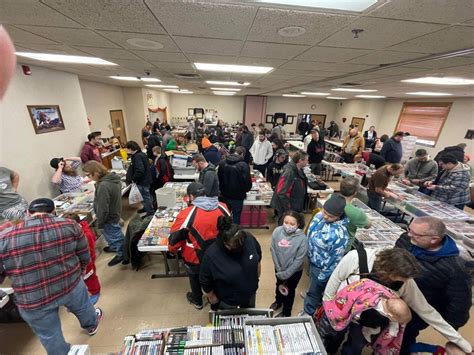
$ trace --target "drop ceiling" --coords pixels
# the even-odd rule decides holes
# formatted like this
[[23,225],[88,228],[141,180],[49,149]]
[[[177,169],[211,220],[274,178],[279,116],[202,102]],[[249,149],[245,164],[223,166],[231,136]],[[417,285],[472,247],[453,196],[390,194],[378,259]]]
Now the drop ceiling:
[[[83,79],[123,86],[144,86],[139,82],[123,82],[107,78],[111,75],[146,76],[145,72],[162,80],[161,84],[174,85],[202,94],[212,94],[204,80],[250,81],[251,85],[242,89],[237,95],[275,95],[304,91],[326,91],[345,83],[356,83],[358,87],[378,90],[377,94],[389,97],[411,97],[405,92],[422,91],[449,92],[458,97],[474,97],[474,86],[452,87],[403,83],[399,80],[424,76],[460,76],[474,80],[474,54],[383,68],[378,66],[421,58],[436,54],[474,47],[474,0],[381,0],[361,13],[273,5],[246,1],[225,1],[89,0],[0,0],[0,21],[8,30],[18,51],[55,53],[99,57],[119,65],[112,67],[50,63],[18,58],[19,63],[42,66],[73,73]],[[276,69],[265,75],[235,74],[200,72],[193,67],[192,62],[272,66]],[[304,27],[304,34],[294,37],[282,37],[277,30],[288,26]],[[160,46],[147,48],[135,47],[128,39],[139,39],[158,42]],[[183,79],[175,76],[181,74],[199,74],[199,78]],[[355,39],[352,29],[364,29]],[[357,93],[344,93],[349,99]]]

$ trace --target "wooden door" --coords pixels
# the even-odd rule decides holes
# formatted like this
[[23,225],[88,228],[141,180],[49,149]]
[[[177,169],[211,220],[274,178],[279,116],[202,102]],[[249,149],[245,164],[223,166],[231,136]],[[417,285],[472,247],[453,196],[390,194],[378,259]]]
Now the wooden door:
[[124,123],[123,112],[122,110],[110,110],[111,122],[114,136],[118,137],[122,145],[127,143],[127,139],[125,127]]
[[362,133],[363,133],[363,129],[365,122],[365,118],[353,117],[352,120],[351,124],[358,127],[359,132]]

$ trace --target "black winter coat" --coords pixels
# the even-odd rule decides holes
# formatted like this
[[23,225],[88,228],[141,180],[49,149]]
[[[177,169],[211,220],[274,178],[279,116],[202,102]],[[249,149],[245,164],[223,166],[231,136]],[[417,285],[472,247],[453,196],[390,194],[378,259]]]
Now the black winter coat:
[[[466,272],[464,265],[464,261],[458,256],[446,256],[433,254],[435,255],[415,255],[422,268],[422,276],[415,278],[417,285],[430,305],[434,307],[447,322],[452,326],[457,329],[467,323],[472,302],[471,278]],[[410,239],[407,233],[403,233],[397,241],[395,246],[401,248],[405,249],[413,253],[414,245],[410,243]]]
[[307,190],[307,179],[303,171],[297,168],[296,164],[293,162],[289,162],[285,167],[283,172],[278,182],[271,201],[271,207],[277,210],[279,215],[283,214],[286,210],[293,210],[297,212],[303,212]]
[[448,146],[450,147],[446,147],[435,156],[434,160],[438,163],[442,156],[446,154],[450,154],[455,156],[458,161],[459,162],[463,163],[464,159],[464,151],[461,147],[455,146]]
[[246,197],[246,193],[251,190],[252,184],[249,165],[245,162],[242,157],[236,154],[231,154],[219,164],[218,173],[219,185],[222,196],[225,198],[237,200],[244,200]]
[[152,182],[152,177],[150,169],[150,166],[148,158],[146,154],[140,151],[139,151],[132,155],[131,159],[131,163],[127,171],[126,180],[128,184],[133,182],[138,185],[145,186],[150,186]]
[[310,164],[319,163],[324,159],[325,149],[325,142],[323,138],[320,138],[317,142],[312,139],[308,145],[307,152],[309,156],[309,162]]

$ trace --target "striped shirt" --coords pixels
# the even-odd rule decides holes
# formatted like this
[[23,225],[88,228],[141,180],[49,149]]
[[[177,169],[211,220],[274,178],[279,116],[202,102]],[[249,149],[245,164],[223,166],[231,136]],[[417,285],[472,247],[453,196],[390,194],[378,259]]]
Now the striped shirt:
[[22,222],[0,232],[0,284],[7,275],[11,279],[16,299],[17,306],[23,309],[38,309],[67,294],[77,285],[90,259],[87,240],[84,235],[81,228],[76,222],[48,214],[41,214],[34,216],[28,217]]
[[[59,184],[60,192],[65,193],[73,192],[79,189],[83,183],[82,177],[78,175],[74,176],[68,175],[63,172],[61,175],[61,180]],[[71,167],[75,170],[79,167],[81,163],[78,161],[72,161],[71,163]]]

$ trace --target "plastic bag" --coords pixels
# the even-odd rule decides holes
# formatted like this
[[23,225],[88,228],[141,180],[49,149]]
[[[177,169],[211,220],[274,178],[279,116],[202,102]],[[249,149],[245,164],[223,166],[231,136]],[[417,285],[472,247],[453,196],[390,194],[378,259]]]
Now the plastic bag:
[[131,205],[139,203],[143,201],[143,198],[139,190],[137,185],[134,183],[133,182],[129,195],[129,204]]

